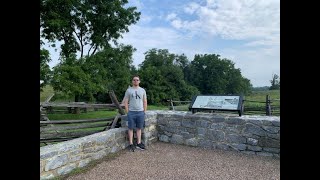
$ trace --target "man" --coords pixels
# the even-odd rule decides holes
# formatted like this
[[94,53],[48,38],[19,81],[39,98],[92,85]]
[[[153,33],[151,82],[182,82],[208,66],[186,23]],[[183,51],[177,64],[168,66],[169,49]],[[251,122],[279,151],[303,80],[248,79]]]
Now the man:
[[138,75],[136,75],[132,77],[132,87],[129,87],[126,91],[124,99],[125,110],[126,110],[128,120],[128,124],[129,146],[129,150],[133,152],[134,152],[135,148],[133,144],[133,128],[136,128],[137,142],[137,148],[142,150],[146,149],[144,145],[141,141],[141,129],[143,128],[145,119],[145,113],[147,109],[147,102],[146,91],[142,88],[139,86],[140,82],[140,79]]

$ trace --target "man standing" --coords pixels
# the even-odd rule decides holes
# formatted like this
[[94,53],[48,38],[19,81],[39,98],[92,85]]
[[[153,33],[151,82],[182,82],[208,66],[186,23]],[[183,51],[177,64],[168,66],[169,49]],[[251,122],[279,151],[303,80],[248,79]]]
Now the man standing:
[[147,102],[146,91],[142,88],[139,86],[140,80],[139,76],[135,75],[132,79],[132,87],[129,87],[126,91],[125,95],[124,100],[125,109],[127,114],[128,121],[129,149],[130,151],[134,152],[135,148],[133,144],[133,128],[136,128],[137,142],[137,148],[142,150],[146,149],[144,145],[141,141],[141,129],[143,128],[145,119],[145,113],[147,109]]

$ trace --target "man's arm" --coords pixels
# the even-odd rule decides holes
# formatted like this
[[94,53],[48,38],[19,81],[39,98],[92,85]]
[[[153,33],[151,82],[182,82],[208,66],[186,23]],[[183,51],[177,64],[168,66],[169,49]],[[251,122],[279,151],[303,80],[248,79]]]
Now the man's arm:
[[148,111],[147,110],[147,99],[145,94],[143,97],[143,104],[144,112]]
[[127,114],[129,110],[128,109],[128,98],[125,97],[123,103],[124,101],[125,110]]
[[125,107],[125,112],[128,113],[129,109],[128,108],[129,94],[128,89],[125,93],[124,100],[123,98],[123,103]]

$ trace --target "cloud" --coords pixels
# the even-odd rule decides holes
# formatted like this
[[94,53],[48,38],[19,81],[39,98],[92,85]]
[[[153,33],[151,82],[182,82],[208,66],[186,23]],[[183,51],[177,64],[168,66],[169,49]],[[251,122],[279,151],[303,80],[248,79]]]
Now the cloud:
[[129,33],[127,33],[123,35],[123,39],[119,40],[119,42],[121,42],[125,44],[130,44],[134,46],[137,50],[134,54],[133,56],[134,62],[133,64],[137,66],[138,65],[144,60],[144,53],[149,50],[153,48],[162,49],[169,49],[169,51],[175,47],[177,47],[176,44],[177,43],[181,41],[185,38],[176,31],[173,29],[161,27],[143,27],[139,25],[134,25],[129,27]]
[[186,5],[183,9],[186,14],[192,14],[198,17],[194,20],[188,20],[186,17],[183,21],[183,15],[177,16],[171,19],[172,26],[178,29],[184,29],[190,31],[197,31],[203,33],[207,33],[219,36],[225,39],[233,39],[237,40],[262,38],[268,36],[277,36],[280,32],[280,4],[278,0],[263,1],[245,0],[207,0],[207,4],[203,5],[193,2]]
[[[138,11],[142,12],[140,20],[137,24],[129,26],[129,32],[124,34],[122,39],[118,41],[125,44],[130,44],[138,50],[133,54],[133,65],[137,66],[143,62],[145,52],[153,48],[162,49],[168,49],[170,53],[179,54],[185,53],[189,60],[193,60],[195,54],[219,54],[223,58],[231,59],[235,64],[235,68],[240,68],[243,76],[249,79],[254,86],[270,86],[270,81],[273,73],[280,75],[280,10],[279,0],[260,1],[250,0],[217,0],[197,1],[173,6],[174,3],[159,9],[154,9],[159,6],[159,0],[152,3],[149,1],[129,0],[130,6],[138,6]],[[52,65],[56,58],[51,56],[53,60]],[[58,57],[58,53],[52,56]]]

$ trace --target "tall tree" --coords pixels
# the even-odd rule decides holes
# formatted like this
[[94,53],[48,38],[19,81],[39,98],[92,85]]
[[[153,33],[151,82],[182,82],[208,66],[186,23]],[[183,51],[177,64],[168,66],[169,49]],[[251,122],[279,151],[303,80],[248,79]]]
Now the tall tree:
[[110,0],[106,1],[86,0],[40,0],[40,20],[41,36],[51,42],[62,41],[61,50],[61,54],[67,58],[69,58],[73,53],[80,52],[81,59],[85,54],[85,46],[88,45],[87,55],[91,55],[106,46],[110,46],[110,42],[117,44],[117,39],[121,37],[121,33],[128,32],[129,25],[136,23],[140,17],[140,12],[136,12],[136,7],[130,7],[126,8],[123,6],[129,2],[126,0]]
[[[50,68],[48,64],[51,60],[49,51],[43,48],[41,48],[40,51],[40,80],[42,80],[42,83],[40,85],[40,91],[42,91],[42,88],[48,83],[51,78],[51,72]],[[42,45],[42,41],[41,40],[40,45]]]
[[106,48],[89,57],[82,58],[78,61],[75,56],[70,58],[62,59],[61,63],[54,67],[54,76],[52,81],[52,85],[55,90],[66,92],[69,96],[75,95],[75,101],[83,100],[88,101],[97,100],[100,102],[105,102],[108,96],[107,91],[113,89],[118,96],[123,94],[128,86],[128,82],[130,77],[130,65],[132,61],[131,57],[134,50],[131,46],[120,45],[118,48]]
[[140,66],[139,72],[141,76],[141,86],[147,89],[148,93],[148,101],[152,104],[157,104],[162,102],[166,99],[183,100],[191,100],[192,97],[200,92],[196,88],[191,86],[184,81],[184,76],[182,66],[188,62],[184,55],[177,55],[170,53],[165,49],[151,49],[145,53],[145,59]]
[[[129,32],[128,25],[135,24],[139,19],[141,13],[136,11],[137,7],[123,7],[129,2],[126,0],[110,0],[106,1],[86,0],[40,0],[40,21],[41,37],[47,40],[51,43],[58,41],[62,41],[60,56],[61,61],[54,69],[53,85],[54,89],[75,96],[75,101],[79,101],[79,98],[84,96],[91,99],[97,94],[111,87],[115,89],[115,94],[119,90],[123,90],[122,86],[117,84],[125,82],[121,75],[126,75],[125,71],[118,74],[117,70],[124,70],[119,66],[125,64],[125,68],[130,65],[127,55],[132,55],[133,48],[117,44],[117,39],[125,32]],[[80,58],[77,59],[76,53],[80,53]],[[112,42],[117,48],[111,47]],[[111,78],[113,81],[106,81]],[[110,67],[114,68],[112,72]],[[122,61],[124,58],[126,62]]]
[[273,80],[270,80],[271,85],[269,89],[271,90],[275,90],[280,89],[280,78],[277,74],[273,74],[272,79]]
[[220,55],[212,54],[205,54],[203,55],[195,55],[194,59],[186,69],[187,74],[186,78],[188,82],[198,88],[202,94],[248,94],[251,90],[251,85],[250,81],[242,76],[240,69],[235,69],[233,61],[226,59],[221,59]]

